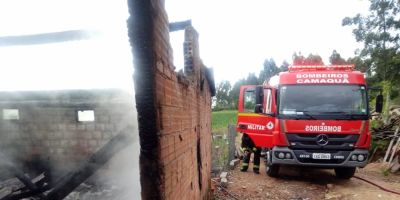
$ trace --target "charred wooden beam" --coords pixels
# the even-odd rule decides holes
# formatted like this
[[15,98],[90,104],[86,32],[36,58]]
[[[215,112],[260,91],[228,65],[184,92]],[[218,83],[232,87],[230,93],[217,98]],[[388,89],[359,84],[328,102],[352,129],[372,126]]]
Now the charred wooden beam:
[[[13,167],[8,169],[14,174],[16,178],[24,184],[30,191],[34,191],[38,190],[38,188],[25,173],[17,168]],[[38,194],[38,197],[40,197],[40,199],[44,199],[46,197],[42,194]]]
[[[24,199],[30,197],[37,196],[50,189],[51,189],[51,187],[50,185],[46,185],[46,186],[38,188],[39,189],[33,190],[29,190],[25,192],[17,193],[12,193],[0,199],[1,200],[17,200]],[[43,199],[45,198],[40,198]]]
[[169,23],[169,31],[172,32],[176,31],[183,30],[187,27],[192,25],[191,20],[187,20],[185,21],[177,22]]
[[[37,185],[19,169],[10,160],[6,160],[6,156],[0,154],[0,158],[4,161],[2,167],[6,167],[11,172],[25,185],[25,188],[21,188],[18,193],[12,193],[0,199],[1,200],[15,200],[35,196],[40,198],[38,199],[59,200],[64,198],[83,182],[92,175],[106,163],[117,153],[133,142],[133,137],[131,133],[132,128],[128,127],[115,136],[106,144],[95,153],[86,161],[73,170],[57,180],[56,180],[54,185],[47,184],[41,187],[44,184]],[[47,191],[51,191],[46,195],[42,194]],[[37,182],[43,181],[41,179]]]
[[99,169],[105,164],[117,153],[126,147],[133,142],[133,137],[131,133],[132,128],[126,128],[111,139],[111,140],[95,153],[86,161],[55,183],[54,188],[47,194],[45,199],[50,200],[60,200],[64,198],[83,182],[95,173]]
[[[30,191],[35,191],[39,190],[39,188],[22,170],[18,168],[16,164],[6,156],[4,154],[0,153],[0,158],[3,162],[1,167],[3,167],[13,174],[17,179],[25,185],[25,187],[20,189],[19,191],[25,190],[27,189]],[[19,195],[21,194],[13,195],[15,194],[10,194],[0,199],[1,200],[8,200],[19,199],[24,198]],[[37,196],[41,199],[45,199],[45,196],[39,192],[37,192],[33,194],[35,195],[29,195],[32,196]]]
[[52,43],[56,43],[63,42],[81,40],[86,40],[92,38],[92,37],[101,34],[97,31],[91,30],[68,30],[66,31],[46,33],[44,33],[27,35],[9,36],[0,36],[0,47],[5,46],[33,45]]

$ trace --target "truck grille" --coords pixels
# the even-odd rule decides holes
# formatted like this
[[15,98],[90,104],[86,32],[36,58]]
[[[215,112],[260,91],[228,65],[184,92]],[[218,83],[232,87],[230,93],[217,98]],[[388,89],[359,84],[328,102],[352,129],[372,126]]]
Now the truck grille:
[[[357,134],[301,134],[295,134],[286,134],[291,149],[296,150],[296,149],[307,150],[332,150],[336,151],[345,150],[353,150],[354,146],[358,139],[359,135]],[[317,143],[317,141],[322,137],[318,135],[325,135],[327,139],[327,144],[323,145]]]
[[[304,163],[310,163],[327,164],[340,164],[344,162],[345,160],[332,159],[330,160],[318,160],[312,159],[298,158],[299,162]],[[347,160],[347,157],[346,158]]]

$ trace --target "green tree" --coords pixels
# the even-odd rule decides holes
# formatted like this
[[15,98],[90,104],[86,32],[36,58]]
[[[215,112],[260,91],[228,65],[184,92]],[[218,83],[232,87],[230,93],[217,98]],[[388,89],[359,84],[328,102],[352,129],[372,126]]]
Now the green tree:
[[256,75],[254,74],[256,73],[249,73],[246,79],[246,85],[258,85],[259,83],[259,81]]
[[400,34],[400,24],[399,17],[400,5],[398,0],[370,0],[369,15],[365,16],[358,14],[354,17],[347,17],[343,19],[342,24],[344,26],[351,26],[356,27],[352,30],[357,42],[363,42],[364,46],[359,53],[360,58],[367,63],[369,63],[371,69],[374,73],[378,81],[387,80],[391,82],[399,78],[400,72],[400,59],[398,51],[400,46],[400,42],[399,38]]
[[330,57],[329,56],[329,60],[330,64],[335,65],[340,65],[347,64],[347,61],[341,57],[341,55],[335,50],[334,49]]
[[399,96],[397,91],[400,86],[400,59],[399,49],[400,45],[400,3],[396,0],[370,0],[369,14],[366,16],[359,14],[353,17],[347,17],[342,20],[342,25],[354,27],[353,31],[356,41],[361,42],[365,45],[358,53],[358,57],[353,60],[358,62],[357,67],[365,72],[369,75],[368,81],[370,85],[379,85],[383,87],[386,98],[385,110],[388,110],[390,104],[390,100]]
[[280,72],[283,72],[288,71],[288,68],[290,64],[285,60],[284,60],[280,66],[279,69]]
[[239,80],[235,82],[229,95],[230,102],[231,108],[237,109],[238,107],[238,103],[240,91],[240,87],[244,85],[259,85],[259,80],[255,74],[256,73],[249,73],[246,79],[239,79]]
[[312,54],[308,54],[310,55],[304,60],[304,65],[324,65],[323,61],[322,60],[321,56]]
[[244,79],[239,79],[239,80],[235,82],[230,93],[230,99],[232,107],[236,109],[238,108],[238,103],[240,90],[240,86],[244,85],[246,84],[246,80]]
[[225,109],[230,108],[231,101],[229,96],[232,88],[230,82],[228,81],[221,81],[223,82],[219,83],[216,89],[216,107],[221,109]]
[[263,68],[260,72],[258,82],[259,84],[263,84],[263,82],[267,80],[267,81],[273,76],[279,73],[280,71],[280,70],[277,66],[275,62],[271,57],[270,59],[266,59],[263,64]]
[[292,55],[293,65],[304,65],[305,59],[305,57],[300,53],[302,52],[296,53],[296,52]]
[[322,65],[324,64],[321,57],[319,55],[309,54],[308,57],[304,57],[300,51],[298,54],[295,52],[292,57],[293,61],[293,65]]

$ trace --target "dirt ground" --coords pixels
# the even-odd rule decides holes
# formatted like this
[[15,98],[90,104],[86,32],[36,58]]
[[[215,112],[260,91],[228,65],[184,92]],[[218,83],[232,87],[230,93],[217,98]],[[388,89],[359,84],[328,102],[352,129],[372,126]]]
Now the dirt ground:
[[[280,178],[271,178],[266,175],[264,165],[261,166],[260,174],[254,174],[250,167],[248,172],[239,172],[240,163],[236,168],[228,173],[228,186],[224,189],[220,189],[218,180],[214,181],[215,185],[214,194],[215,199],[247,199],[251,200],[262,199],[277,199],[300,200],[317,200],[321,199],[330,200],[374,200],[378,199],[387,200],[400,200],[400,195],[398,195],[384,191],[368,183],[353,177],[351,180],[340,180],[335,177],[333,170],[310,169],[293,167],[285,167],[280,169]],[[364,168],[357,170],[356,176],[366,179],[388,189],[400,192],[400,175],[390,174],[387,176],[384,175],[381,164],[371,163]]]

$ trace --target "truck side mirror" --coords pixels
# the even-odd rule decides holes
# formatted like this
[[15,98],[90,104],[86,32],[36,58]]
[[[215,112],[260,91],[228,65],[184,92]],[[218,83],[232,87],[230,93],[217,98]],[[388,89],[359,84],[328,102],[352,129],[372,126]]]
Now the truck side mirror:
[[257,86],[255,90],[256,94],[256,105],[261,104],[262,106],[263,102],[263,99],[264,95],[263,88],[262,86]]
[[263,113],[263,108],[262,104],[256,104],[255,107],[255,111],[253,112],[258,113]]
[[377,94],[376,100],[375,111],[379,113],[381,113],[383,108],[383,96],[384,95],[380,94],[378,96]]

